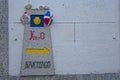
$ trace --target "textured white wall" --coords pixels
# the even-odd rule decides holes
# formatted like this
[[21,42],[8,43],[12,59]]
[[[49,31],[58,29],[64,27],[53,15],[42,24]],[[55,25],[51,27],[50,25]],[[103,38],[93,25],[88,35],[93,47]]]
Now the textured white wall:
[[[101,73],[105,73],[120,72],[120,54],[119,47],[120,49],[119,40],[120,42],[119,33],[119,23],[118,25],[119,12],[118,10],[119,0],[31,0],[30,2],[33,6],[35,8],[40,6],[41,5],[45,5],[49,6],[54,14],[54,23],[52,27],[51,28],[53,47],[54,56],[55,68],[56,74],[76,74]],[[10,75],[18,75],[20,70],[21,61],[22,49],[22,43],[24,30],[24,26],[21,24],[17,24],[17,22],[20,22],[20,18],[22,14],[24,11],[24,7],[27,3],[28,5],[28,0],[9,0],[9,66],[9,71]]]

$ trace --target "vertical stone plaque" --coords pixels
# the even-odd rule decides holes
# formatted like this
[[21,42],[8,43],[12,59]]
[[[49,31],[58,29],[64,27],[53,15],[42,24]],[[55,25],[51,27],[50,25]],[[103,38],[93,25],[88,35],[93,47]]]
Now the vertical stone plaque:
[[30,23],[29,23],[25,25],[23,42],[23,48],[22,59],[21,70],[20,72],[21,76],[32,75],[54,75],[55,72],[54,67],[53,57],[52,44],[51,37],[50,26],[44,26],[44,12],[45,14],[46,10],[34,10],[32,9],[27,12],[30,17]]
[[8,1],[6,0],[0,0],[0,8],[1,6],[0,11],[0,76],[7,76],[8,74],[8,65],[9,67],[8,62],[8,35],[9,37],[8,32]]

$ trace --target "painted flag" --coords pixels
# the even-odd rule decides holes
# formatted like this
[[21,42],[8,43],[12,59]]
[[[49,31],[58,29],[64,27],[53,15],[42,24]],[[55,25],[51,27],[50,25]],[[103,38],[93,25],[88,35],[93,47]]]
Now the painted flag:
[[31,15],[31,19],[30,24],[31,27],[44,27],[44,15]]
[[53,14],[49,11],[47,11],[44,16],[44,24],[47,26],[51,25],[53,21],[52,17],[53,19]]

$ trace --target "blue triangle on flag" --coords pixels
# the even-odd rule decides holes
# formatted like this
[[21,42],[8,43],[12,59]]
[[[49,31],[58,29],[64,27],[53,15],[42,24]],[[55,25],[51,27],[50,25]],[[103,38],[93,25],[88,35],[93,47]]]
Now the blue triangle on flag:
[[45,16],[50,16],[50,11],[47,11],[45,14]]

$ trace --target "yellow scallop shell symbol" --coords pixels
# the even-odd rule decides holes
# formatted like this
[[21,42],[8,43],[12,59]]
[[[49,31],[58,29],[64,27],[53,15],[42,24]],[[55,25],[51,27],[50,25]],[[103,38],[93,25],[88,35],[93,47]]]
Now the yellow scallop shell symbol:
[[39,17],[35,17],[34,19],[34,23],[35,25],[39,25],[41,23],[41,19]]

